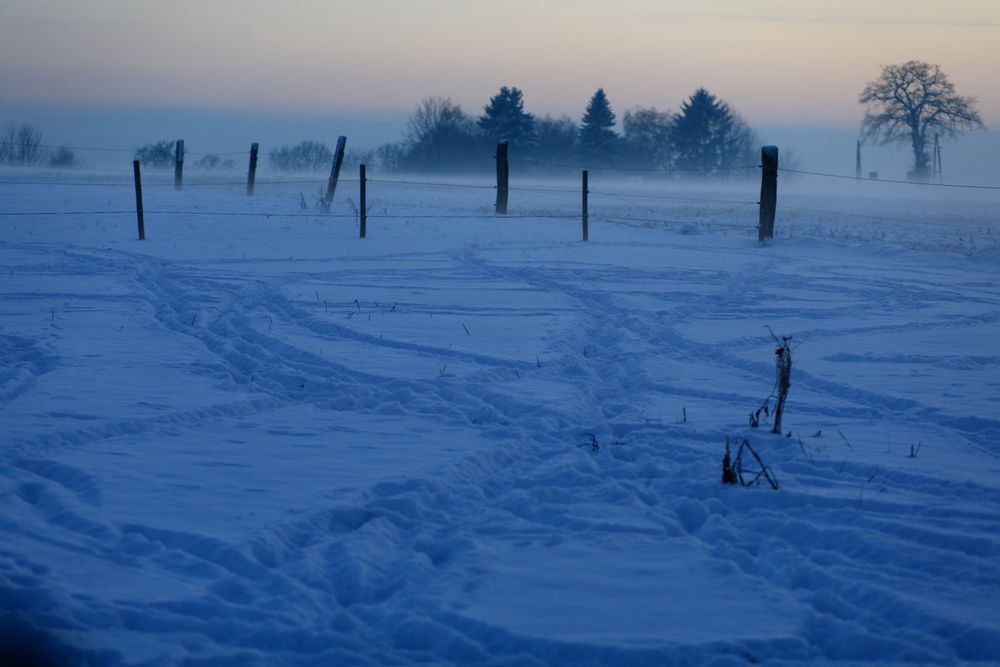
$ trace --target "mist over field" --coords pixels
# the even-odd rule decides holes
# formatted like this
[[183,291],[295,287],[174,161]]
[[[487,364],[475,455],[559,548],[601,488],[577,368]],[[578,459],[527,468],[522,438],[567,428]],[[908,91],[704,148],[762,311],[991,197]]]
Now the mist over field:
[[[349,149],[370,149],[403,139],[410,110],[348,114],[288,114],[234,110],[142,109],[117,108],[68,110],[45,107],[0,107],[0,124],[30,122],[43,131],[46,143],[83,148],[74,152],[89,166],[128,169],[132,158],[129,151],[160,139],[184,139],[189,151],[244,154],[252,142],[260,142],[262,154],[281,146],[312,140],[333,145],[339,135],[347,135]],[[857,127],[762,126],[756,126],[761,142],[779,145],[783,154],[788,150],[802,169],[854,176]],[[1000,185],[1000,131],[971,132],[942,144],[944,181],[980,185]],[[873,171],[883,178],[904,179],[912,163],[912,153],[907,145],[882,146],[867,144],[862,147],[864,176]],[[89,148],[117,148],[125,151],[85,150]],[[238,170],[246,170],[245,158],[239,158]],[[479,113],[481,109],[469,108],[469,113]],[[263,160],[260,168],[268,169]]]

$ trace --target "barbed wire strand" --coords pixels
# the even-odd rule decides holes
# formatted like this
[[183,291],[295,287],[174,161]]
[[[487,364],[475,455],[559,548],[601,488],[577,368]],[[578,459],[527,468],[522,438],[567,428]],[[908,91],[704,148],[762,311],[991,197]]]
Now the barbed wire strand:
[[761,168],[759,164],[744,166],[706,167],[675,168],[671,167],[622,167],[600,166],[591,166],[557,163],[524,161],[523,166],[528,167],[540,166],[580,170],[597,171],[642,172],[659,173],[702,173],[720,171],[739,171],[757,169]]
[[488,189],[495,190],[497,186],[491,185],[466,184],[439,182],[406,181],[400,180],[373,178],[366,179],[368,183],[377,183],[409,186],[412,185],[434,187],[468,188],[473,189]]
[[973,185],[967,184],[939,183],[905,180],[872,178],[852,176],[783,168],[779,167],[778,172],[790,173],[847,180],[863,181],[881,183],[900,184],[918,186],[975,189],[996,190],[1000,190],[1000,186]]
[[0,217],[43,216],[57,216],[101,215],[134,214],[137,212],[134,210],[104,211],[55,211],[33,212],[0,212]]
[[[247,212],[196,211],[143,209],[144,215],[164,215],[226,217],[260,217],[265,218],[278,217],[283,218],[358,219],[358,213],[336,214],[319,212],[313,213]],[[368,213],[366,217],[370,219],[578,219],[580,214],[540,214],[530,213],[501,215],[493,213],[439,214],[376,214]],[[136,211],[132,210],[95,211],[42,211],[20,212],[0,212],[0,217],[16,217],[78,215],[110,215],[127,214],[134,215]]]
[[[719,199],[686,197],[678,197],[667,195],[661,195],[634,193],[626,193],[629,197],[643,199],[705,203],[728,204],[738,204],[742,205],[757,204],[760,202],[745,200]],[[599,196],[620,197],[622,193],[618,193],[607,191],[601,191],[589,190],[590,194]]]

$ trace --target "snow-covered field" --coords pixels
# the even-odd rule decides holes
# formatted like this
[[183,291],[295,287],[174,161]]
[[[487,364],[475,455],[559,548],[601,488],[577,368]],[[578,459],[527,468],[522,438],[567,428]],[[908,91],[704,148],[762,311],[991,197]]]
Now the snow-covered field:
[[[69,661],[98,665],[692,665],[1000,662],[1000,193],[837,182],[781,181],[775,242],[761,248],[756,241],[755,182],[713,187],[591,179],[591,242],[582,241],[578,213],[576,183],[514,181],[508,219],[491,218],[493,190],[408,184],[375,178],[369,184],[368,239],[357,239],[356,182],[341,183],[331,217],[314,210],[319,184],[261,182],[253,199],[228,180],[174,192],[163,174],[146,178],[146,241],[137,241],[129,176],[9,169],[0,174],[0,214],[67,211],[86,215],[0,215],[0,599],[7,633],[42,640]],[[782,437],[747,425],[775,381],[774,343],[767,328],[792,337],[794,364]],[[726,438],[748,438],[777,476],[781,489],[720,484]]]

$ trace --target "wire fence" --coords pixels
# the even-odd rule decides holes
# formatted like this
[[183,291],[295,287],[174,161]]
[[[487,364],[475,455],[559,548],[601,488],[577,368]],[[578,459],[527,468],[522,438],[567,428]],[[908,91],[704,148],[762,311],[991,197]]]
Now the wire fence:
[[[476,211],[391,213],[366,211],[363,216],[354,204],[352,213],[308,212],[304,194],[299,192],[300,212],[268,211],[198,210],[154,206],[143,210],[145,216],[191,216],[243,218],[306,218],[351,219],[366,218],[391,220],[412,219],[471,220],[477,218],[579,220],[585,216],[591,220],[627,225],[656,226],[690,224],[692,219],[678,216],[678,206],[698,205],[712,220],[706,224],[704,215],[698,222],[714,229],[757,230],[758,219],[748,209],[759,204],[754,182],[747,182],[748,197],[736,198],[729,192],[721,197],[706,193],[672,192],[667,189],[681,181],[662,181],[656,191],[614,188],[615,182],[609,181],[583,192],[581,187],[513,184],[504,189],[513,194],[555,194],[609,201],[624,205],[625,209],[598,205],[586,214],[579,210],[517,210],[507,213]],[[761,165],[739,165],[700,167],[652,167],[596,166],[538,161],[515,163],[529,169],[525,178],[545,178],[537,169],[568,169],[593,172],[712,176],[757,171]],[[65,172],[51,178],[20,178],[0,175],[0,187],[135,188],[134,182],[124,176],[119,180],[107,178],[106,170],[93,170],[104,175],[94,178],[66,177]],[[962,189],[977,191],[1000,191],[1000,186],[869,178],[781,167],[778,173],[821,179],[919,187]],[[480,192],[499,189],[496,184],[471,181],[461,182],[429,178],[393,178],[390,173],[364,179],[377,192],[379,188],[434,188]],[[0,218],[136,215],[136,209],[110,208],[103,210],[60,210],[0,211]],[[778,210],[863,220],[917,222],[911,218],[843,210],[809,208],[781,203]],[[203,173],[182,182],[182,189],[247,188],[247,180],[223,176],[208,178]],[[309,186],[326,187],[330,179],[318,175],[314,177],[271,177],[254,180],[255,186]],[[154,175],[141,186],[159,191],[178,186],[164,171]],[[106,147],[68,147],[75,150],[135,153],[133,149]],[[496,155],[470,157],[459,162],[470,164],[498,159]],[[248,150],[236,152],[186,153],[190,155],[248,155]],[[359,184],[360,178],[338,178],[338,184]],[[730,186],[739,181],[728,180]]]
[[927,181],[886,179],[843,175],[779,167],[779,172],[835,179],[892,184],[899,184],[920,187],[953,188],[977,190],[993,190],[1000,191],[1000,186],[947,183],[939,183]]

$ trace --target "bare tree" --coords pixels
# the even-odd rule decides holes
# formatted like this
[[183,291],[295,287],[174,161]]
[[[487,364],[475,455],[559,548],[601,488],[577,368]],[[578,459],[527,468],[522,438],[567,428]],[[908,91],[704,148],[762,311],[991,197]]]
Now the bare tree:
[[0,161],[11,164],[28,165],[39,163],[46,159],[46,149],[42,142],[42,132],[27,122],[17,127],[11,122],[0,137]]
[[669,162],[671,130],[675,115],[669,111],[662,112],[653,107],[648,108],[636,107],[624,112],[622,146],[620,151],[623,163],[627,166],[641,168],[654,168],[665,167]]
[[470,158],[485,157],[486,140],[474,123],[451,98],[439,97],[428,97],[421,101],[409,119],[406,133],[407,139],[401,166],[405,169],[420,171],[445,171],[468,168]]
[[412,143],[417,143],[444,128],[460,128],[464,130],[471,131],[472,120],[466,115],[458,104],[454,103],[450,97],[429,96],[423,99],[408,120],[406,134],[408,140]]
[[953,85],[938,66],[919,61],[909,61],[902,64],[883,66],[879,79],[867,83],[859,98],[859,103],[868,105],[862,125],[863,137],[881,144],[910,142],[914,152],[913,178],[926,179],[929,175],[928,141],[936,134],[953,138],[963,129],[985,129],[976,107],[976,98],[956,95]]

